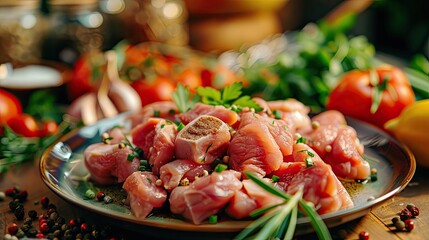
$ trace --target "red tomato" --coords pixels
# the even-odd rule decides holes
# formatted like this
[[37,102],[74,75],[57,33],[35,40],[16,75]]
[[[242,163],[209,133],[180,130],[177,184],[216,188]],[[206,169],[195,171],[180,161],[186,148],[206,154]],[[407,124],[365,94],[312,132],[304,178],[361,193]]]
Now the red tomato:
[[39,137],[44,137],[52,135],[56,133],[57,133],[58,129],[59,128],[57,123],[53,120],[49,120],[42,122],[41,128],[39,132]]
[[23,113],[14,116],[7,121],[7,126],[8,126],[17,134],[21,135],[25,137],[38,137],[39,135],[39,127],[35,119],[30,115]]
[[80,57],[76,62],[74,66],[71,78],[67,85],[69,94],[72,100],[86,93],[96,90],[102,78],[103,74],[102,67],[105,63],[103,55],[101,52],[90,52],[80,56]]
[[[345,74],[338,85],[333,90],[330,94],[327,104],[327,109],[333,109],[338,110],[344,114],[373,124],[383,129],[384,123],[389,120],[398,116],[405,107],[412,104],[415,100],[415,95],[405,74],[398,68],[391,66],[380,66],[375,69],[376,75],[375,84],[371,82],[370,71],[362,71],[354,70]],[[380,95],[380,99],[378,109],[374,102],[377,102],[375,96],[376,90]]]
[[175,86],[170,79],[163,77],[157,77],[156,81],[139,80],[132,82],[131,85],[137,92],[139,95],[143,106],[153,102],[162,101],[167,101],[172,100],[172,95],[175,89]]
[[17,97],[10,93],[2,89],[0,89],[0,125],[6,123],[8,119],[18,114],[22,113],[22,106],[20,102]]
[[202,85],[205,86],[210,86],[217,89],[220,89],[230,85],[235,82],[243,82],[243,85],[245,85],[244,79],[242,79],[239,77],[231,70],[226,66],[222,64],[218,64],[215,68],[211,69],[203,69],[201,72]]
[[195,90],[198,86],[202,86],[202,82],[201,77],[194,71],[196,70],[189,69],[185,69],[178,77],[178,83],[180,83],[188,87],[191,91]]

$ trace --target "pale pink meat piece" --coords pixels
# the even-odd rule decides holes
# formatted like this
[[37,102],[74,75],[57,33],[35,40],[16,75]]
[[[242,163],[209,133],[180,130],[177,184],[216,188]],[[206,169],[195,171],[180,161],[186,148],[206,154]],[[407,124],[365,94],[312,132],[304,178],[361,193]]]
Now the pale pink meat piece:
[[131,133],[132,143],[143,150],[144,154],[148,154],[150,147],[152,147],[155,134],[155,128],[158,123],[163,119],[159,118],[147,118],[147,119],[131,129]]
[[280,119],[276,119],[266,116],[257,115],[253,113],[249,112],[248,113],[244,113],[240,115],[240,123],[239,128],[241,128],[256,121],[258,121],[263,124],[267,127],[271,135],[274,139],[283,155],[284,156],[289,156],[292,152],[293,141],[293,137],[291,132],[285,121]]
[[232,170],[226,170],[219,173],[214,171],[211,175],[199,178],[188,186],[181,186],[174,188],[170,195],[169,199],[171,212],[175,214],[180,214],[187,219],[191,221],[195,224],[200,224],[210,216],[216,214],[234,197],[235,193],[242,188],[242,184],[240,180],[240,173]]
[[310,108],[297,100],[292,98],[286,100],[268,101],[267,103],[271,110],[272,111],[281,111],[281,119],[285,120],[287,124],[288,123],[290,131],[293,133],[300,129],[304,129],[311,125],[311,121],[308,115],[310,112]]
[[220,119],[227,124],[231,126],[233,126],[239,119],[239,117],[237,113],[220,105],[214,106],[201,103],[197,103],[192,109],[187,112],[179,114],[177,116],[180,121],[186,125],[198,117],[203,115],[207,115],[216,117]]
[[307,133],[302,135],[307,139],[306,143],[319,154],[319,155],[323,160],[329,149],[332,149],[332,143],[334,142],[338,135],[339,130],[344,127],[346,126],[342,125],[334,125],[328,124],[330,125],[322,125],[318,127],[318,128]]
[[251,99],[256,102],[262,109],[263,110],[258,113],[259,114],[269,114],[267,115],[271,114],[271,110],[267,102],[263,99],[258,97],[254,97],[254,98]]
[[136,157],[131,161],[127,161],[128,155],[132,153],[132,149],[128,147],[123,148],[119,148],[119,144],[112,144],[96,143],[87,147],[84,151],[84,161],[85,165],[88,170],[93,181],[99,184],[111,184],[117,182],[123,182],[130,175],[134,172],[137,171],[140,163]]
[[145,218],[151,213],[154,208],[158,208],[162,207],[164,203],[167,199],[167,192],[161,187],[156,186],[156,182],[158,178],[150,172],[135,172],[127,178],[124,183],[123,188],[128,192],[128,198],[131,209],[132,214],[137,217],[141,218]]
[[312,117],[311,121],[316,122],[317,122],[321,125],[345,125],[347,124],[346,120],[344,116],[341,112],[334,110],[328,110],[318,114],[313,117]]
[[218,118],[207,115],[203,115],[196,118],[182,129],[177,135],[175,142],[175,155],[177,159],[189,159],[201,164],[210,164],[217,158],[225,156],[231,137],[228,125]]
[[131,132],[133,144],[143,149],[144,155],[152,166],[152,171],[155,175],[159,175],[159,168],[163,165],[169,162],[173,159],[174,155],[175,144],[174,144],[177,133],[177,126],[170,121],[158,118],[150,118],[133,128]]
[[237,191],[229,203],[226,209],[225,210],[228,215],[233,218],[238,219],[242,219],[248,217],[250,213],[258,208],[255,199],[252,198],[244,192],[242,191]]
[[254,122],[238,129],[232,138],[228,149],[229,161],[229,166],[230,168],[243,173],[249,171],[261,177],[263,177],[273,171],[278,169],[283,161],[283,155],[278,146],[275,140],[271,134],[267,126],[259,121]]
[[352,127],[345,125],[345,117],[339,111],[328,111],[313,117],[313,120],[318,122],[319,126],[306,131],[302,134],[307,140],[308,145],[315,150],[320,157],[327,163],[330,164],[334,172],[338,177],[362,180],[368,178],[370,174],[370,167],[367,161],[363,159],[364,148],[358,139],[356,131]]
[[142,122],[147,118],[156,117],[167,119],[173,121],[175,120],[175,115],[180,112],[179,111],[175,103],[171,101],[159,101],[161,102],[156,102],[145,105],[139,112],[133,113],[128,116],[127,119],[131,121],[132,128],[136,126]]
[[[281,179],[275,184],[289,194],[295,194],[301,187],[304,190],[303,199],[314,203],[319,214],[323,214],[352,207],[353,203],[349,195],[344,187],[335,175],[330,166],[322,161],[317,154],[308,146],[305,144],[299,143],[294,145],[294,152],[293,154],[295,162],[283,163],[279,170],[273,172],[272,175],[276,175]],[[308,159],[313,162],[312,166],[307,165],[306,160]]]
[[210,170],[210,165],[203,165],[199,164],[192,160],[175,160],[160,167],[160,179],[162,180],[164,188],[169,191],[177,187],[182,179],[187,178],[191,182],[193,182],[197,176],[200,177],[204,176],[204,170]]
[[363,148],[360,144],[356,142],[357,139],[355,130],[349,127],[344,127],[339,130],[338,135],[334,142],[332,144],[332,150],[326,154],[324,158],[325,162],[331,165],[333,170],[338,177],[348,179],[353,179],[362,180],[367,179],[370,175],[370,166],[368,162],[362,158],[361,152],[363,152]]
[[125,140],[126,140],[127,136],[128,131],[129,132],[126,128],[120,127],[115,127],[113,128],[108,130],[107,133],[111,139],[110,140],[109,144],[118,144]]

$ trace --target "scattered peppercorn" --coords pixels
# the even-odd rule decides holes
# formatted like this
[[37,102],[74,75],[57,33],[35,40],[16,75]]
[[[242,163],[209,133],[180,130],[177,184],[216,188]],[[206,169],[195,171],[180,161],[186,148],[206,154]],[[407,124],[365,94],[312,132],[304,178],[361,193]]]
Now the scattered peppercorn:
[[48,198],[45,196],[43,196],[40,201],[40,202],[42,206],[42,207],[47,208],[49,204],[49,198]]
[[32,221],[34,221],[29,217],[25,219],[24,220],[23,224],[26,225],[32,225]]
[[60,216],[60,218],[59,216],[56,220],[56,223],[60,224],[58,225],[63,225],[65,222],[65,218]]
[[46,236],[42,233],[37,233],[36,236],[36,238],[41,239],[45,237]]
[[89,231],[89,227],[86,223],[82,223],[80,227],[80,230],[85,233],[88,231]]
[[[83,218],[70,219],[69,224],[66,223],[66,219],[60,216],[55,205],[49,203],[49,199],[43,196],[40,200],[41,205],[46,211],[46,212],[38,214],[36,210],[31,210],[27,212],[28,217],[25,219],[20,227],[15,223],[11,223],[8,225],[7,233],[2,237],[9,240],[15,240],[24,238],[55,239],[105,239],[124,239],[122,238],[116,238],[111,235],[113,231],[107,226],[99,227],[86,222]],[[9,203],[9,207],[18,220],[23,220],[25,215],[24,204],[21,202],[26,200],[28,196],[27,191],[20,191],[17,187],[8,189],[8,194],[14,199]],[[112,202],[112,198],[105,195],[103,201],[107,203]],[[32,226],[34,220],[38,220],[38,224],[36,226]]]
[[391,221],[392,221],[393,225],[394,224],[401,219],[397,216],[396,216],[394,217],[393,217]]
[[13,201],[9,202],[9,206],[10,210],[14,211],[18,206],[22,206],[22,202],[21,204],[18,200],[11,200]]
[[0,201],[4,201],[4,200],[6,196],[6,194],[5,193],[0,191]]
[[6,196],[10,197],[14,198],[13,197],[17,192],[17,190],[15,186],[14,188],[12,188],[6,189],[5,194]]
[[113,199],[109,196],[108,195],[104,197],[104,201],[105,203],[109,203],[113,202]]
[[18,225],[16,223],[12,223],[8,225],[8,233],[12,235],[15,235],[18,231]]
[[359,240],[368,240],[370,235],[369,234],[367,231],[363,231],[359,233]]
[[73,227],[77,225],[76,221],[74,220],[76,219],[70,219],[69,224],[72,228]]
[[49,229],[49,227],[47,223],[48,222],[44,222],[39,225],[39,230],[43,233],[47,233]]
[[412,213],[407,209],[403,209],[400,213],[400,219],[403,221],[407,220],[405,219],[410,219],[412,217]]
[[405,225],[404,221],[400,220],[398,221],[394,224],[396,228],[398,231],[402,231],[405,227]]
[[15,208],[14,213],[14,214],[18,221],[19,220],[23,220],[25,215],[24,207],[21,205],[19,205],[19,206]]
[[28,216],[33,220],[36,220],[37,218],[37,212],[35,210],[31,210],[28,212]]
[[406,206],[406,210],[407,209],[411,212],[412,216],[412,217],[416,217],[419,216],[420,211],[418,207],[417,207],[413,204],[409,204]]
[[412,219],[408,219],[404,221],[406,230],[408,231],[412,231],[414,229],[415,225],[413,220]]
[[97,194],[97,196],[96,196],[98,201],[103,201],[105,197],[105,194],[102,192],[100,190]]
[[21,203],[22,202],[26,201],[28,196],[28,192],[24,190],[23,190],[21,191],[20,191],[13,196],[14,199],[18,199]]
[[36,237],[37,232],[38,233],[36,229],[34,228],[32,228],[28,230],[28,237]]

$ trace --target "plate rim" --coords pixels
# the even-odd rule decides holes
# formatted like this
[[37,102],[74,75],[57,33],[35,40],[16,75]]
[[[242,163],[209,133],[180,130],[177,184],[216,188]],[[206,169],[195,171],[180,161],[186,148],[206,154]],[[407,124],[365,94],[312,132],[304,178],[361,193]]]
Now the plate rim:
[[[75,129],[59,138],[47,148],[43,152],[39,159],[39,171],[44,184],[59,197],[73,205],[110,218],[117,220],[144,226],[160,228],[170,230],[196,232],[217,232],[224,233],[239,232],[252,222],[252,220],[236,220],[232,219],[219,222],[215,224],[205,223],[197,225],[182,219],[172,219],[175,221],[182,221],[177,223],[173,222],[158,221],[152,218],[146,219],[140,219],[132,215],[112,210],[101,209],[95,205],[89,204],[85,204],[85,200],[77,197],[60,189],[58,185],[54,183],[49,179],[46,165],[51,152],[55,145],[71,138],[87,127],[94,127],[101,123],[99,121],[94,124]],[[388,188],[386,192],[380,196],[370,201],[366,204],[321,215],[321,217],[329,228],[334,227],[361,217],[368,213],[372,208],[382,203],[400,192],[407,186],[414,176],[416,169],[416,163],[415,158],[410,149],[405,145],[396,139],[386,133],[383,137],[387,136],[389,140],[393,140],[409,158],[409,169],[398,186],[392,189]],[[311,225],[308,217],[303,217],[298,219],[297,226],[297,232],[311,232],[311,229],[304,228]],[[370,124],[354,118],[346,117],[366,126],[377,132],[383,131]],[[120,120],[126,114],[122,114],[112,118],[102,119],[109,121]]]

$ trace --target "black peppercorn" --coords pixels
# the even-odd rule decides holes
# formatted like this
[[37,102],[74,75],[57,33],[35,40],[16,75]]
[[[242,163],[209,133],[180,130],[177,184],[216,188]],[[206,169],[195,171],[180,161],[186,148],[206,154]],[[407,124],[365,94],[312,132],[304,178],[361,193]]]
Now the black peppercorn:
[[38,216],[37,217],[37,212],[35,210],[31,210],[28,212],[28,216],[33,220],[36,220]]
[[32,238],[36,237],[36,236],[38,232],[35,228],[30,228],[32,229],[29,229],[27,234],[29,238],[30,237],[34,237]]
[[14,211],[18,206],[22,206],[22,202],[21,204],[18,200],[11,200],[13,201],[9,202],[9,206],[10,210]]
[[20,206],[16,207],[14,211],[14,214],[18,221],[19,220],[23,220],[25,215],[24,207],[21,204]]

